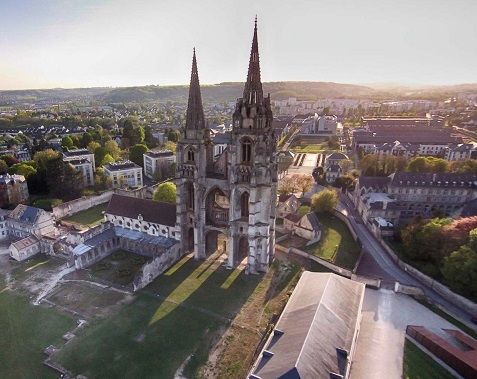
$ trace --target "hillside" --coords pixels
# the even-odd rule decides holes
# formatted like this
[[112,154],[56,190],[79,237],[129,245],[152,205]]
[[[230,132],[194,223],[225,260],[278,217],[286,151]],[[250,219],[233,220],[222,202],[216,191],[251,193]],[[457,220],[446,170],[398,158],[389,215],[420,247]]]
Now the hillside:
[[[300,100],[316,100],[326,98],[355,98],[376,100],[397,99],[426,99],[443,100],[460,92],[477,92],[477,84],[465,84],[446,86],[425,86],[379,85],[359,85],[328,82],[269,82],[263,84],[264,92],[271,94],[272,99],[279,100],[295,97]],[[80,99],[104,103],[126,103],[145,102],[186,101],[188,94],[188,86],[152,86],[109,88],[52,89],[34,90],[0,91],[0,102],[4,103],[9,101],[20,102],[61,101],[76,100]],[[225,102],[234,101],[242,95],[244,83],[236,83],[228,82],[212,85],[201,85],[202,93],[204,102]]]

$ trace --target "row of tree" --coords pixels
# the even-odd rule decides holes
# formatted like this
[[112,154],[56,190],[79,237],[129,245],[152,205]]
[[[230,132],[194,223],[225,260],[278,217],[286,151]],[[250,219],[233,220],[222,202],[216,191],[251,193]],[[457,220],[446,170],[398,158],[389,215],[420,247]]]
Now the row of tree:
[[380,156],[373,154],[366,154],[361,158],[360,163],[363,176],[387,176],[397,171],[403,171],[419,173],[473,173],[477,174],[477,160],[473,159],[461,160],[450,162],[444,159],[430,156],[424,157],[407,158],[403,156],[394,156],[388,155]]

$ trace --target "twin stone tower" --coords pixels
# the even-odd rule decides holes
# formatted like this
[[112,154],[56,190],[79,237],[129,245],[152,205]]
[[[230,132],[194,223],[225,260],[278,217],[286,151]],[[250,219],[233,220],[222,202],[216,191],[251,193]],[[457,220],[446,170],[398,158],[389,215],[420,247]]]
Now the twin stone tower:
[[275,226],[277,191],[277,166],[275,162],[276,140],[272,126],[273,118],[270,101],[270,96],[264,97],[260,75],[257,29],[257,20],[255,24],[247,78],[242,97],[237,100],[233,117],[232,131],[226,133],[227,147],[218,157],[214,157],[214,148],[210,130],[204,117],[195,51],[193,57],[186,122],[177,144],[177,165],[175,182],[177,187],[177,217],[176,226],[180,233],[181,252],[185,253],[194,251],[195,258],[202,259],[219,249],[227,255],[227,266],[235,267],[246,259],[246,272],[254,273],[266,271],[273,256],[275,241]]

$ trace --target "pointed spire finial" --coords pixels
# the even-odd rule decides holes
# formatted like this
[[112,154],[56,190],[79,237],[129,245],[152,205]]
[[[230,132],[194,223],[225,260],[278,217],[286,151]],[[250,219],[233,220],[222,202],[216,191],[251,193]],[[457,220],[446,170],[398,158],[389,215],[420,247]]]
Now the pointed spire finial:
[[260,68],[259,59],[258,44],[257,21],[257,15],[255,19],[254,33],[253,38],[250,58],[247,79],[245,85],[243,97],[244,101],[250,104],[259,104],[263,99],[263,94],[262,85],[260,77]]
[[201,94],[198,73],[197,64],[195,46],[193,49],[193,54],[190,85],[189,92],[188,107],[186,117],[186,122],[185,129],[203,129],[205,126],[205,120],[201,98]]

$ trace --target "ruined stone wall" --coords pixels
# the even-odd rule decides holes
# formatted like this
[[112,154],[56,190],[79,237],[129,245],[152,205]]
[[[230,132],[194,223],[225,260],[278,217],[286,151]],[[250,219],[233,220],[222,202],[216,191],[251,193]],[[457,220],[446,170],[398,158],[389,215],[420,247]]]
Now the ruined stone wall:
[[53,208],[53,214],[56,219],[59,219],[71,216],[75,214],[85,210],[104,203],[109,202],[114,192],[115,191],[111,190],[96,196],[82,197],[82,198],[70,201]]
[[151,261],[145,264],[139,271],[136,275],[133,281],[134,291],[136,291],[147,286],[151,282],[158,276],[164,272],[180,259],[181,256],[180,245],[181,244],[177,243],[176,244]]

